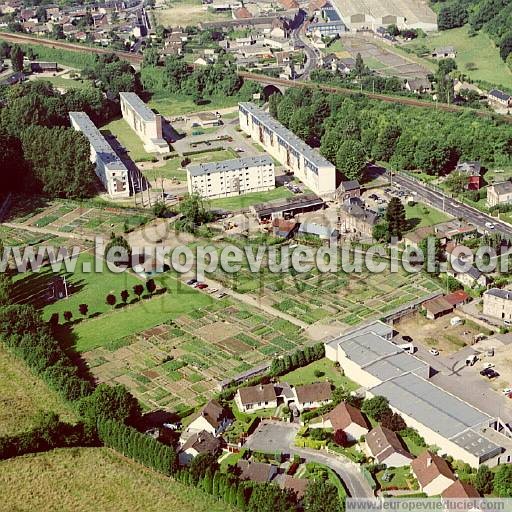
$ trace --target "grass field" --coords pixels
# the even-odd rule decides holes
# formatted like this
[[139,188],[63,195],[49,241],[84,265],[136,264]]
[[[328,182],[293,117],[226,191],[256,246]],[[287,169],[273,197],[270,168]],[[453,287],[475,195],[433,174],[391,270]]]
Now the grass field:
[[475,37],[469,37],[467,26],[431,34],[425,38],[419,39],[404,46],[414,50],[425,45],[430,51],[436,47],[453,46],[457,52],[456,62],[459,70],[474,80],[479,80],[503,86],[505,88],[512,90],[512,72],[500,58],[498,49],[490,38],[482,30]]
[[27,368],[24,363],[10,353],[0,344],[0,436],[16,434],[34,426],[33,420],[38,411],[52,411],[58,414],[65,421],[74,422],[75,416],[66,403]]
[[91,83],[87,80],[75,80],[67,78],[64,78],[61,76],[50,77],[46,76],[39,77],[35,74],[36,78],[35,79],[39,81],[49,81],[54,87],[58,88],[67,89],[76,88],[83,89],[91,87]]
[[153,159],[154,155],[149,154],[144,150],[144,146],[141,140],[124,119],[117,119],[109,123],[101,128],[101,132],[104,134],[113,134],[128,151],[130,156],[133,161],[147,161]]
[[161,114],[165,116],[175,116],[195,112],[218,109],[236,106],[239,100],[238,96],[226,96],[209,98],[209,103],[201,104],[195,104],[190,96],[167,93],[164,94],[156,93],[148,103],[148,107],[155,109]]
[[433,207],[425,205],[424,203],[416,203],[413,205],[405,205],[406,213],[406,217],[412,230],[421,227],[429,226],[449,220],[452,217]]
[[166,26],[178,26],[196,25],[201,22],[221,21],[224,19],[231,19],[230,12],[224,13],[219,13],[211,12],[204,8],[200,0],[168,0],[167,7],[160,9],[156,9],[152,11],[155,16],[157,23]]
[[[342,387],[351,391],[358,389],[360,386],[340,373],[339,368],[335,368],[333,363],[329,360],[324,358],[301,368],[300,368],[281,376],[281,380],[292,385],[302,385],[322,381],[332,381],[336,387]],[[315,376],[315,371],[323,372],[323,375],[319,377]]]
[[63,449],[35,455],[21,457],[0,462],[0,488],[2,492],[1,510],[9,511],[54,512],[68,511],[81,512],[119,512],[123,511],[138,512],[184,511],[197,512],[223,512],[233,510],[223,502],[217,501],[193,487],[174,482],[163,476],[105,448],[88,448],[86,449]]
[[255,204],[268,202],[269,201],[293,196],[293,193],[284,187],[278,187],[272,190],[264,192],[258,192],[237,196],[211,200],[210,204],[212,208],[234,211],[249,207]]

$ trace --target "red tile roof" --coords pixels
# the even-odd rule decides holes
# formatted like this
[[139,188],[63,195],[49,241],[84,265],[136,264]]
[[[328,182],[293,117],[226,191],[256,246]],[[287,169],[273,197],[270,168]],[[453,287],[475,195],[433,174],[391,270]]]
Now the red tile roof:
[[438,477],[442,475],[452,480],[455,480],[454,475],[447,463],[443,458],[433,453],[427,451],[411,462],[411,467],[422,488],[429,484]]
[[442,493],[442,497],[447,499],[464,498],[476,498],[480,497],[478,491],[471,485],[467,483],[457,480],[452,484]]
[[364,428],[368,428],[366,421],[360,410],[348,403],[342,402],[333,409],[327,416],[331,423],[334,430],[344,430],[353,423],[355,423]]

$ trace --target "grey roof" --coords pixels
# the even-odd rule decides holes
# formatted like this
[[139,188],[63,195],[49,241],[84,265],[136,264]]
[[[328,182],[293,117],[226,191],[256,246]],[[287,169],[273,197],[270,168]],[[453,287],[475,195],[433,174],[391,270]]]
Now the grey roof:
[[280,137],[296,151],[300,154],[313,165],[317,167],[335,167],[331,163],[305,143],[289,130],[282,125],[266,112],[253,104],[248,102],[243,102],[239,104],[240,110],[245,113],[249,113],[270,130],[274,132]]
[[452,262],[452,266],[453,270],[457,273],[467,274],[474,279],[477,280],[483,275],[477,268],[473,266],[467,267],[467,263],[464,263],[461,259],[457,259]]
[[455,53],[455,48],[453,47],[439,47],[441,48],[436,48],[433,53],[438,54],[446,54]]
[[494,190],[496,194],[500,195],[505,194],[512,193],[512,182],[510,181],[503,181],[505,182],[496,183],[491,186]]
[[154,120],[156,116],[154,112],[142,101],[138,95],[132,92],[120,92],[120,97],[129,104],[138,115],[145,121],[149,122]]
[[271,157],[267,155],[261,156],[254,156],[228,160],[217,162],[212,162],[190,165],[187,169],[191,176],[199,176],[211,173],[226,171],[235,171],[256,166],[273,164],[273,161]]
[[483,457],[487,459],[499,454],[502,450],[500,446],[497,445],[477,432],[471,429],[460,434],[453,438],[452,441],[470,453],[481,458]]
[[489,423],[491,417],[451,394],[436,386],[430,382],[412,373],[408,373],[382,383],[370,389],[372,395],[381,395],[387,398],[391,406],[436,432],[449,439],[459,435],[470,428],[477,428]]
[[119,170],[128,172],[128,170],[117,154],[104,137],[85,112],[70,112],[69,115],[72,120],[76,123],[82,133],[86,136],[97,155],[98,158],[107,166],[109,170]]
[[356,180],[351,180],[349,181],[343,181],[340,185],[343,191],[348,191],[360,189],[360,185],[358,181]]
[[496,288],[492,288],[484,292],[484,295],[489,295],[494,296],[498,298],[509,300],[512,300],[512,291],[508,290],[500,289]]
[[500,90],[494,89],[493,89],[489,92],[489,96],[492,96],[504,101],[507,101],[511,99],[512,97],[508,94]]
[[337,237],[339,233],[337,229],[332,227],[321,225],[314,223],[302,223],[299,229],[299,233],[309,234],[318,236],[321,238],[326,238]]

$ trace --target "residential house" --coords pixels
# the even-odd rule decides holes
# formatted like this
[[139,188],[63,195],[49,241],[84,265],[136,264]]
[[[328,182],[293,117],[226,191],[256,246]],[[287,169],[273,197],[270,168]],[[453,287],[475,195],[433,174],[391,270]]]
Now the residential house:
[[273,235],[279,238],[290,239],[296,231],[298,227],[298,224],[294,219],[288,220],[278,217],[275,217],[272,222]]
[[429,300],[425,302],[421,305],[421,309],[425,312],[427,319],[433,320],[450,313],[453,311],[454,307],[451,303],[447,301],[444,297],[440,296]]
[[207,431],[201,431],[190,436],[181,447],[179,450],[179,463],[185,465],[189,464],[192,459],[201,454],[208,454],[215,455],[220,451],[222,442],[220,438],[216,437]]
[[335,431],[340,430],[344,431],[349,441],[355,441],[360,439],[364,435],[368,434],[369,431],[367,422],[360,410],[348,403],[342,402],[333,409],[333,410],[308,424],[308,428],[320,428],[324,429],[331,428]]
[[499,204],[512,203],[512,181],[503,181],[505,182],[496,183],[488,187],[487,188],[487,207],[493,207],[499,205]]
[[240,480],[248,480],[259,483],[266,483],[272,481],[277,474],[279,468],[275,465],[251,461],[249,460],[242,459],[237,462],[237,468]]
[[233,19],[238,20],[240,20],[249,19],[253,17],[249,10],[245,7],[242,7],[235,9],[232,11]]
[[332,401],[332,395],[331,384],[328,382],[319,382],[300,386],[293,388],[295,398],[295,402],[299,411],[303,411],[307,409],[311,409],[320,407],[329,403]]
[[512,291],[503,289],[492,288],[484,292],[483,297],[483,314],[495,318],[508,321],[512,321]]
[[507,108],[512,107],[512,96],[505,92],[497,89],[492,89],[488,95],[488,101],[490,104],[494,104],[498,106]]
[[35,73],[36,72],[58,72],[59,68],[58,69],[58,64],[55,62],[47,62],[32,61],[30,64],[31,71]]
[[281,38],[288,38],[291,33],[291,28],[289,20],[283,17],[281,18],[275,18],[272,22],[270,33],[270,37]]
[[299,7],[299,3],[296,1],[298,0],[279,0],[280,5],[285,9],[288,10],[298,9]]
[[446,500],[455,499],[459,500],[462,499],[472,499],[481,497],[476,489],[469,483],[456,480],[441,494],[442,498]]
[[338,189],[339,199],[343,202],[348,199],[361,196],[361,186],[357,180],[352,180],[348,181],[343,181],[340,185]]
[[356,65],[355,59],[347,57],[345,58],[340,58],[338,61],[337,66],[337,70],[341,73],[345,75],[348,75],[355,67],[355,63]]
[[262,409],[269,409],[277,407],[277,396],[273,384],[260,384],[255,386],[238,388],[234,400],[238,408],[242,412],[251,412]]
[[448,221],[434,225],[433,227],[435,235],[441,242],[444,245],[453,240],[458,241],[473,237],[477,232],[476,226],[467,222],[456,219],[453,219]]
[[441,494],[449,488],[455,482],[455,477],[445,460],[441,457],[429,451],[426,451],[411,463],[411,468],[413,473],[418,481],[421,491],[430,496],[436,496]]
[[285,51],[279,51],[274,53],[274,56],[279,67],[280,66],[284,66],[288,65],[291,61],[291,52]]
[[408,91],[418,94],[431,93],[433,91],[431,82],[425,78],[413,78],[411,79],[406,79],[405,81],[404,88]]
[[295,496],[296,503],[300,503],[303,499],[308,485],[310,480],[303,478],[296,478],[289,475],[285,475],[280,484],[281,488],[291,491]]
[[423,240],[424,240],[431,236],[434,236],[434,230],[432,226],[424,226],[408,232],[403,235],[403,239],[405,247],[413,247],[418,248]]
[[324,242],[331,244],[335,244],[337,242],[339,235],[339,231],[334,227],[316,224],[317,223],[302,223],[298,231],[299,235],[311,236],[319,239]]
[[216,400],[210,400],[201,410],[194,415],[186,430],[189,432],[198,432],[205,431],[217,437],[231,424],[233,420],[229,411],[225,408]]
[[436,48],[431,54],[432,58],[439,59],[443,59],[450,58],[455,59],[457,54],[455,47],[442,47],[440,48]]
[[456,79],[455,79],[453,83],[453,87],[454,91],[457,95],[461,95],[465,96],[468,91],[473,92],[477,94],[481,97],[484,97],[485,95],[484,91],[482,90],[474,84]]
[[344,213],[344,217],[342,220],[342,224],[343,228],[346,233],[355,233],[361,236],[370,238],[372,237],[373,229],[379,220],[379,215],[375,212],[359,205],[346,201],[343,206],[342,209]]
[[480,190],[482,183],[482,177],[481,175],[482,167],[479,161],[459,161],[456,167],[455,171],[466,175],[468,179],[466,187],[469,190]]
[[378,426],[371,430],[366,437],[366,445],[372,457],[380,464],[384,464],[388,467],[400,467],[409,465],[414,457],[403,447],[402,443],[396,433],[382,426]]
[[472,288],[476,286],[487,286],[488,282],[488,277],[475,267],[458,259],[452,261],[451,268],[447,270],[447,274],[455,279],[465,286]]

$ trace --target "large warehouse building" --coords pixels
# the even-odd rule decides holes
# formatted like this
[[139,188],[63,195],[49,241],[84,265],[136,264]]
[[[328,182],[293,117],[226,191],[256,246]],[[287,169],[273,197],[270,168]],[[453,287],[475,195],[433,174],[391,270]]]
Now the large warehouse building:
[[275,176],[274,163],[271,157],[264,155],[223,161],[198,164],[188,166],[187,173],[188,189],[189,193],[197,193],[207,199],[237,196],[253,192],[269,191],[275,188]]
[[239,103],[239,119],[241,129],[252,137],[254,141],[262,145],[266,151],[288,169],[311,190],[319,196],[328,197],[334,195],[336,188],[336,167],[328,161],[289,130],[279,123],[266,112],[251,103]]
[[400,414],[408,426],[416,429],[428,444],[438,446],[441,451],[476,467],[484,463],[490,466],[512,461],[512,433],[500,419],[492,417],[459,398],[437,386],[429,380],[432,372],[430,366],[414,356],[407,353],[391,341],[393,331],[391,327],[381,322],[375,322],[365,327],[358,329],[326,343],[326,357],[340,364],[346,376],[365,387],[367,397],[380,396],[386,397],[392,410]]
[[375,31],[379,27],[385,27],[391,25],[397,25],[399,29],[416,28],[426,31],[437,31],[437,14],[429,7],[428,2],[421,0],[332,0],[343,21],[349,30],[353,31],[366,29]]
[[129,176],[129,171],[114,150],[107,141],[85,112],[70,112],[69,114],[72,125],[74,129],[83,133],[89,141],[91,152],[91,162],[95,164],[96,168],[96,173],[105,188],[112,198],[118,198],[129,197],[130,193]]

